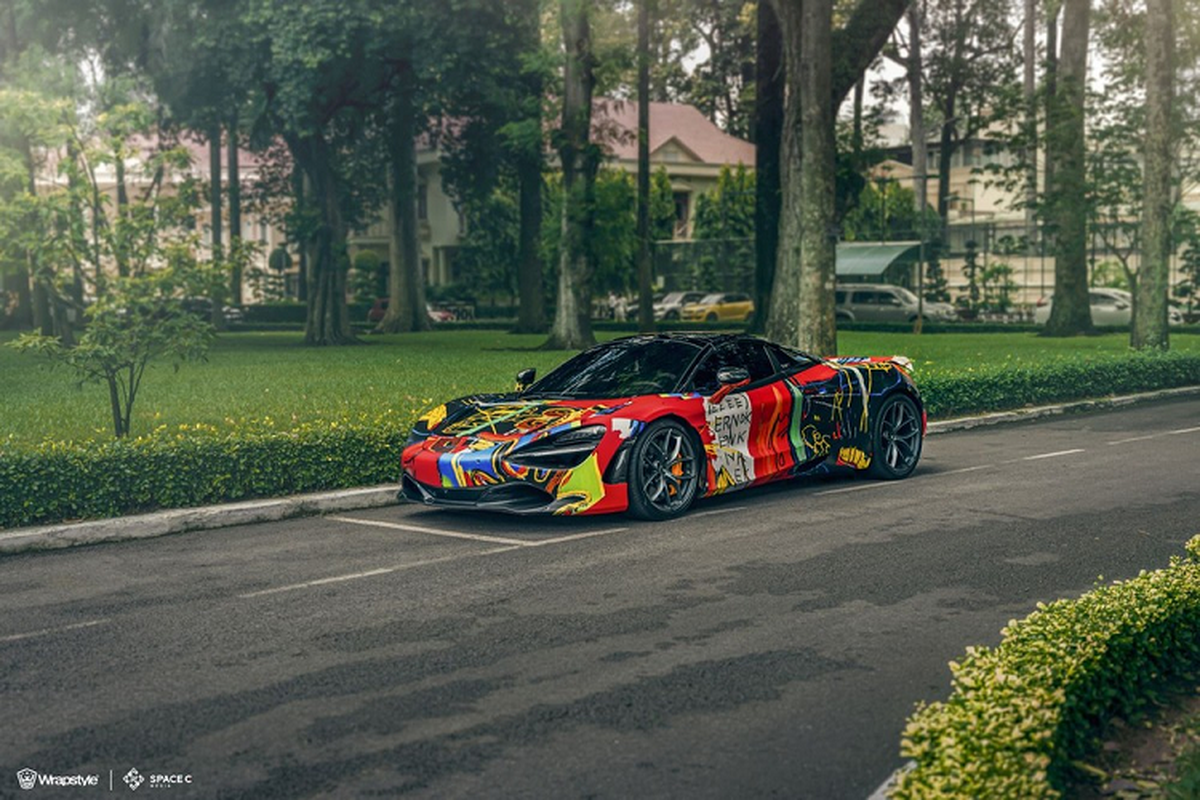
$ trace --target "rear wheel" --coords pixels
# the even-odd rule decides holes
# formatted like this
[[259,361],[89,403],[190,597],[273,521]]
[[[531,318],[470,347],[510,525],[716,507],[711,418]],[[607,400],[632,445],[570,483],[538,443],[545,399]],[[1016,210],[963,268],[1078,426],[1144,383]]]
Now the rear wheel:
[[906,394],[895,394],[885,400],[878,414],[872,434],[873,455],[869,473],[874,477],[886,480],[895,480],[904,478],[911,474],[919,460],[922,447],[922,426],[920,413],[914,400]]
[[690,507],[698,491],[701,470],[699,446],[693,433],[683,425],[672,420],[661,420],[652,424],[639,436],[632,449],[628,481],[629,503],[630,513],[637,518],[649,520],[664,520],[681,515]]

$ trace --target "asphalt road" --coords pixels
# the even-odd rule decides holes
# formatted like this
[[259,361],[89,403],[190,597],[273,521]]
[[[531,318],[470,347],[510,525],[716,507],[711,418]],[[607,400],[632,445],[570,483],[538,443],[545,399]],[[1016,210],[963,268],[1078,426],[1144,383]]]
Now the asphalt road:
[[[713,797],[866,798],[900,763],[899,734],[915,702],[947,695],[950,662],[968,645],[997,643],[1001,626],[1043,601],[1087,591],[1099,575],[1111,580],[1161,566],[1200,530],[1200,400],[1185,400],[930,437],[919,471],[905,483],[877,483],[855,478],[800,481],[700,503],[684,520],[652,525],[618,517],[583,520],[526,520],[398,507],[0,559],[0,795],[80,797],[119,790],[125,774],[190,776],[193,782],[151,792],[172,797]],[[48,774],[98,775],[99,787],[19,790],[15,773],[24,766]]]

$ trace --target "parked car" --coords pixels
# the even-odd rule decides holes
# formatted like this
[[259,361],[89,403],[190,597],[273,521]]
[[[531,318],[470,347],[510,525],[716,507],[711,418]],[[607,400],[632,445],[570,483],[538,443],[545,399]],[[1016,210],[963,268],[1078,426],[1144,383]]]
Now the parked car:
[[680,313],[681,319],[687,321],[724,322],[749,322],[754,316],[754,302],[747,294],[737,293],[712,293],[705,296],[697,302],[683,306]]
[[[904,287],[888,284],[844,284],[837,287],[835,292],[836,316],[839,321],[854,322],[914,322],[922,310],[917,295]],[[957,311],[952,304],[926,300],[923,306],[924,319],[934,321],[954,321],[958,319]]]
[[[213,304],[211,299],[206,297],[191,297],[182,299],[181,306],[185,312],[196,315],[206,321],[211,321]],[[243,309],[237,306],[223,305],[222,309],[226,323],[239,323],[244,321],[245,315]]]
[[[1105,287],[1089,288],[1089,303],[1093,325],[1098,326],[1127,326],[1131,324],[1133,299],[1131,293],[1122,289]],[[1049,319],[1053,302],[1053,292],[1038,300],[1034,312],[1034,323],[1043,326]],[[1183,325],[1184,319],[1178,309],[1171,306],[1168,310],[1168,321],[1170,325]]]
[[887,480],[904,479],[917,467],[926,426],[923,403],[910,375],[911,363],[903,357],[845,357],[823,359],[746,334],[682,333],[632,336],[601,344],[573,357],[538,381],[533,369],[518,373],[515,393],[466,396],[433,408],[418,420],[401,455],[402,498],[429,505],[531,514],[578,515],[628,511],[642,519],[661,520],[684,514],[696,498],[840,468]]
[[[377,323],[383,319],[389,306],[389,298],[378,298],[368,311],[367,322]],[[430,320],[434,322],[447,322],[456,320],[454,313],[445,309],[438,309],[427,302],[426,310]]]
[[654,319],[659,320],[679,320],[684,306],[702,301],[707,293],[699,291],[677,291],[668,293],[654,303]]

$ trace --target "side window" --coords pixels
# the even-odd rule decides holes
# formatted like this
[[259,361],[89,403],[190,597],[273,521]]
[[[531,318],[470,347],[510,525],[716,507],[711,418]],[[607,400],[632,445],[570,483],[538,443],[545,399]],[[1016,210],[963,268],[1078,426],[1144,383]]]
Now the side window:
[[836,304],[841,305],[845,303],[846,299],[846,294],[843,290],[839,290],[835,292],[835,300]]
[[782,372],[789,374],[793,374],[815,363],[813,360],[798,352],[788,350],[772,343],[767,346]]
[[706,395],[711,395],[721,387],[716,375],[722,367],[743,367],[749,372],[751,383],[774,375],[775,369],[768,355],[763,342],[755,340],[729,340],[721,343],[707,356],[694,373],[691,383],[691,390]]
[[876,305],[877,301],[874,292],[866,291],[857,291],[853,293],[852,299],[852,303],[858,305]]
[[880,305],[899,306],[902,304],[900,299],[893,292],[879,292],[879,301]]

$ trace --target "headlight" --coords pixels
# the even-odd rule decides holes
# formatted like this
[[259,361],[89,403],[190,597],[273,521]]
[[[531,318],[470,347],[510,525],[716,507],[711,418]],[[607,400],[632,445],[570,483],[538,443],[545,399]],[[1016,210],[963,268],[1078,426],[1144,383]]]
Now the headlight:
[[538,440],[512,453],[506,459],[513,464],[540,469],[570,469],[582,464],[594,450],[607,431],[604,425],[591,425],[568,430],[556,435]]

